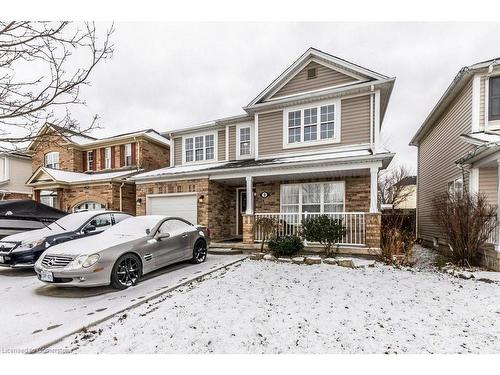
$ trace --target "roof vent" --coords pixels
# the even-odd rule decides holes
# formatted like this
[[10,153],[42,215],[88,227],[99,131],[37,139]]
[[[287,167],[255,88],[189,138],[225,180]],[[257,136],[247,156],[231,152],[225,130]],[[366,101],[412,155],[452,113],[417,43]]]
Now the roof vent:
[[317,73],[316,68],[309,68],[307,71],[307,77],[308,81],[309,79],[313,79],[317,77]]

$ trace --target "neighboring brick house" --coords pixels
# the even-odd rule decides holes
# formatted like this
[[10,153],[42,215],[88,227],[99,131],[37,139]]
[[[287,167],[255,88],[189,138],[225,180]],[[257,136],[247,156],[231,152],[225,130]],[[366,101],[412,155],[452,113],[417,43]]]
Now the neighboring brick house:
[[[493,59],[462,68],[447,89],[412,139],[410,145],[418,147],[417,214],[417,234],[426,244],[437,247],[442,245],[447,246],[447,239],[433,220],[433,200],[436,195],[445,193],[460,194],[465,190],[474,193],[485,194],[490,204],[497,206],[500,202],[499,186],[500,156],[500,68],[499,59]],[[498,233],[494,233],[489,240],[489,244],[484,253],[484,264],[493,269],[500,270],[500,244]]]
[[26,184],[34,189],[34,198],[38,201],[69,212],[81,210],[92,210],[105,208],[119,210],[134,214],[136,210],[135,183],[126,179],[139,172],[145,172],[169,165],[170,161],[169,139],[150,129],[99,139],[84,135],[47,123],[27,149],[32,157],[32,174]]
[[170,133],[171,145],[171,166],[133,176],[137,191],[137,214],[162,214],[177,215],[210,228],[212,239],[248,247],[261,240],[262,234],[253,228],[255,218],[271,217],[280,223],[279,230],[283,233],[297,233],[305,216],[326,214],[343,219],[347,231],[340,245],[356,251],[366,252],[380,247],[380,214],[377,208],[377,177],[379,169],[387,167],[394,155],[380,148],[380,131],[395,79],[383,75],[315,49],[310,48],[244,108],[245,114],[213,121]]
[[24,184],[31,174],[31,158],[29,155],[19,152],[0,152],[0,200],[23,199],[31,199],[33,190]]

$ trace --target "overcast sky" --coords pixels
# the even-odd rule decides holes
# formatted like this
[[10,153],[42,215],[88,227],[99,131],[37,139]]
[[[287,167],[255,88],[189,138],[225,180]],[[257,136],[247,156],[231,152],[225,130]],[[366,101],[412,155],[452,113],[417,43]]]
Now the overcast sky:
[[317,48],[397,79],[383,126],[383,144],[397,155],[395,163],[403,163],[416,168],[416,149],[408,146],[410,139],[461,67],[480,61],[500,56],[500,39],[499,24],[453,23],[223,23],[116,23],[114,38],[116,52],[112,60],[98,67],[91,79],[93,86],[82,91],[89,106],[74,111],[83,126],[94,112],[100,115],[103,128],[95,132],[98,137],[148,127],[163,131],[224,117],[243,113],[242,106],[246,105],[310,46]]

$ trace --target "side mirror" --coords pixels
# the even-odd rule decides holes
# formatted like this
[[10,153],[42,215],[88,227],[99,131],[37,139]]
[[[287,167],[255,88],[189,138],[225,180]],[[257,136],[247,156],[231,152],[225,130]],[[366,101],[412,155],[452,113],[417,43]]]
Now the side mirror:
[[88,233],[96,230],[96,227],[93,225],[89,225],[84,228],[84,233]]
[[158,241],[165,240],[163,239],[168,239],[170,236],[170,234],[168,233],[158,233],[155,237]]
[[152,232],[151,231],[148,227],[146,230],[146,234],[148,235]]

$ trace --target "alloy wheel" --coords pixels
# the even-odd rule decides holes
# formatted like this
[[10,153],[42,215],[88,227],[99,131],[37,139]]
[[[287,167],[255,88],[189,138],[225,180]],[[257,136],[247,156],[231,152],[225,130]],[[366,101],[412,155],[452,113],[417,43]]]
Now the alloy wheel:
[[124,286],[129,287],[135,284],[139,277],[139,264],[136,259],[131,257],[127,257],[122,260],[119,264],[117,270],[117,278],[120,283]]
[[197,261],[201,263],[202,262],[205,260],[207,253],[207,249],[206,245],[203,241],[199,241],[195,246],[194,253],[194,257]]

